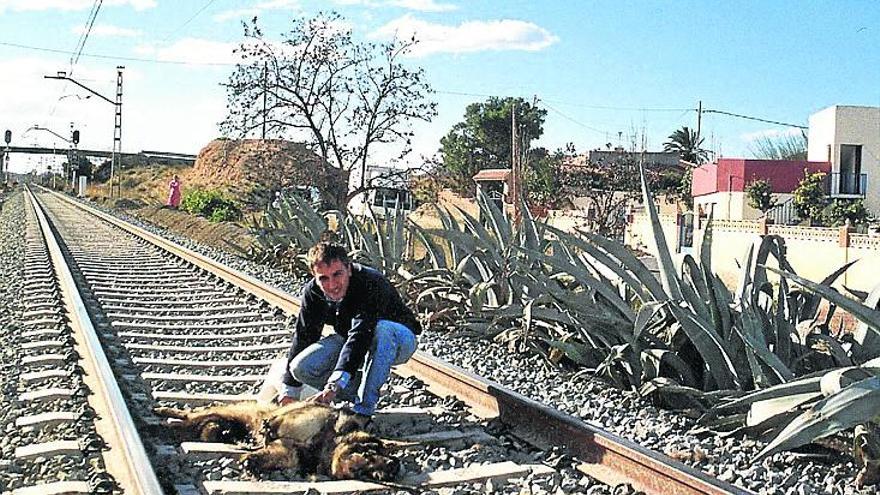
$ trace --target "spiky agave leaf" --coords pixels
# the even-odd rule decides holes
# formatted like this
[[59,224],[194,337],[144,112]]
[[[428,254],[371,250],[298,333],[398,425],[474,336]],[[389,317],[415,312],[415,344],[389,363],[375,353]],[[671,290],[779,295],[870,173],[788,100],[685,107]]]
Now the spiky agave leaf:
[[873,358],[880,355],[880,311],[847,298],[832,288],[816,283],[791,273],[778,270],[768,266],[767,269],[791,280],[808,290],[815,293],[846,310],[862,323],[854,336],[859,346],[854,346],[853,356],[860,360]]
[[670,301],[667,306],[679,324],[702,358],[705,366],[713,378],[717,387],[724,388],[740,388],[740,380],[730,354],[723,341],[709,322],[701,319],[696,315],[678,306]]
[[880,376],[874,376],[849,385],[838,392],[818,402],[790,423],[757,455],[756,462],[779,451],[792,449],[812,442],[817,439],[825,437],[874,419],[880,410]]
[[681,300],[683,297],[670,252],[660,221],[658,212],[648,185],[643,161],[640,160],[639,167],[642,191],[645,208],[648,213],[654,239],[658,262],[660,266],[661,281],[666,292],[672,300]]

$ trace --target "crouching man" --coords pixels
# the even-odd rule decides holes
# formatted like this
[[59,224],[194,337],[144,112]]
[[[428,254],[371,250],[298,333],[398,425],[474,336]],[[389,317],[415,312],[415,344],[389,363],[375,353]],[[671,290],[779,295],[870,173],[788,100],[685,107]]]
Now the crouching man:
[[[314,278],[305,285],[292,343],[286,359],[272,366],[260,394],[260,400],[271,400],[274,394],[282,406],[299,397],[303,383],[321,391],[307,400],[328,404],[335,400],[352,401],[355,414],[371,417],[374,413],[381,388],[388,378],[392,366],[406,362],[415,352],[421,327],[413,312],[404,304],[399,293],[381,273],[373,269],[350,261],[344,247],[322,241],[309,250],[307,260]],[[333,325],[334,334],[320,338],[324,324]]]

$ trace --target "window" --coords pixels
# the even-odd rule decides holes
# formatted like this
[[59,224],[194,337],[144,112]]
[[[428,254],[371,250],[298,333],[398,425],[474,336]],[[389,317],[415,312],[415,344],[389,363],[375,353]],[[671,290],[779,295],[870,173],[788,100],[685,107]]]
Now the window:
[[396,208],[408,210],[412,207],[410,195],[408,191],[391,188],[380,187],[374,191],[372,205],[376,207],[384,208],[388,210],[392,210]]
[[857,194],[861,193],[861,163],[862,145],[841,144],[840,147],[840,158],[839,171],[840,175],[839,186],[839,192],[843,194]]

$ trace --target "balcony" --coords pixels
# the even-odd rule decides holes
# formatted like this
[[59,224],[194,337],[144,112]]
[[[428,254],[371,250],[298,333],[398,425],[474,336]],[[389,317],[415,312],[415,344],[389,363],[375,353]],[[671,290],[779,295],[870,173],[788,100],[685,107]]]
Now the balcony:
[[831,197],[865,197],[867,186],[867,174],[843,173],[831,173],[826,180],[830,181],[826,185],[826,189]]

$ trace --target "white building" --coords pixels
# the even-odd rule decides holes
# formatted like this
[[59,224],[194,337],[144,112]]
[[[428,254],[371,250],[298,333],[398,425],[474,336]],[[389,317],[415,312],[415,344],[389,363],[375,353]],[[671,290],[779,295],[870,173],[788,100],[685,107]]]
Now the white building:
[[374,213],[381,217],[397,209],[409,212],[415,208],[414,200],[408,185],[409,175],[408,171],[389,167],[372,166],[368,168],[365,184],[370,189],[355,196],[348,205],[349,211],[356,215],[367,215],[367,208],[371,208]]
[[830,187],[830,197],[835,198],[863,198],[866,208],[876,214],[880,213],[880,184],[876,180],[880,175],[880,107],[834,105],[813,114],[809,117],[808,154],[808,161],[831,162]]

